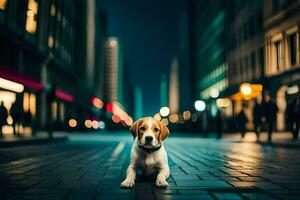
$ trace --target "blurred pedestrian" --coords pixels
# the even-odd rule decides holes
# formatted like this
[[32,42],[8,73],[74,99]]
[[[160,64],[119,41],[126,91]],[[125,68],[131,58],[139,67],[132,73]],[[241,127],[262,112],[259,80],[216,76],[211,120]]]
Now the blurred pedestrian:
[[30,111],[29,110],[25,112],[24,115],[24,126],[30,127],[31,128],[32,127],[31,122],[32,116]]
[[52,104],[55,99],[56,95],[56,91],[57,87],[56,86],[56,82],[53,82],[48,91],[47,92],[47,104],[48,112],[47,116],[48,126],[48,135],[51,139],[53,136],[53,127],[52,110]]
[[285,118],[287,130],[291,132],[294,136],[293,132],[294,134],[293,130],[293,126],[294,110],[294,100],[296,99],[292,99],[292,100],[288,102],[286,107],[285,114]]
[[3,134],[2,129],[3,126],[6,125],[7,122],[8,112],[5,106],[4,107],[4,103],[5,102],[1,101],[0,106],[0,135],[1,135]]
[[223,128],[223,117],[220,109],[218,109],[215,119],[216,127],[217,137],[219,140],[222,136]]
[[248,121],[248,120],[244,111],[244,109],[242,109],[238,115],[238,120],[237,120],[240,133],[241,133],[241,136],[243,139],[246,133],[246,124]]
[[262,124],[263,110],[262,106],[260,102],[259,103],[257,97],[254,101],[253,116],[254,127],[254,131],[257,137],[257,141],[259,141],[259,138],[260,132],[262,128]]
[[265,96],[265,100],[263,104],[264,113],[263,122],[265,122],[267,124],[268,134],[268,141],[271,142],[272,138],[272,134],[274,130],[276,123],[276,118],[278,110],[278,108],[276,104],[274,103],[269,94],[266,94]]
[[10,114],[13,120],[13,130],[15,135],[19,135],[20,133],[20,129],[22,114],[22,106],[20,102],[16,100],[12,105],[10,109]]
[[293,139],[296,140],[298,139],[299,132],[300,126],[300,92],[291,102],[290,104],[289,104],[287,109],[289,110],[288,115],[289,115],[290,129],[293,135]]

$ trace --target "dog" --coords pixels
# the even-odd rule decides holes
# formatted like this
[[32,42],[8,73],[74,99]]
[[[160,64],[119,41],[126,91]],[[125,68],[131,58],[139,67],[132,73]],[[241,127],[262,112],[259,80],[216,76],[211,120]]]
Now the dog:
[[152,175],[157,173],[155,186],[164,188],[168,186],[168,182],[165,180],[169,177],[170,173],[167,154],[162,141],[168,137],[170,133],[168,128],[161,122],[151,117],[145,117],[133,123],[130,129],[131,133],[134,138],[134,142],[131,149],[131,161],[127,169],[126,179],[121,183],[121,188],[129,188],[135,185],[136,172],[140,169],[144,175]]

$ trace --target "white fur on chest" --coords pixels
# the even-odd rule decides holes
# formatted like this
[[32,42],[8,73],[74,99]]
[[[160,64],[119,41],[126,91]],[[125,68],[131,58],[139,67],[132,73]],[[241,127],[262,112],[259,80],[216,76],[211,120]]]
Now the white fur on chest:
[[136,145],[134,145],[132,151],[132,158],[137,165],[138,166],[139,166],[144,173],[149,174],[154,172],[164,164],[167,164],[167,159],[165,150],[163,146],[162,146],[158,151],[150,153],[147,153],[141,149]]

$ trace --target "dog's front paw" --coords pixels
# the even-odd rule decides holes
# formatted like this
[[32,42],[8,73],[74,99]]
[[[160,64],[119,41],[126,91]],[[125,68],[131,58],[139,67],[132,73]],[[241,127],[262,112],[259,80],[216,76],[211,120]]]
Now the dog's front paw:
[[156,186],[161,188],[165,188],[168,187],[168,182],[164,179],[157,179],[156,182]]
[[133,187],[135,183],[134,184],[134,180],[126,179],[121,183],[120,187],[123,188],[129,188]]

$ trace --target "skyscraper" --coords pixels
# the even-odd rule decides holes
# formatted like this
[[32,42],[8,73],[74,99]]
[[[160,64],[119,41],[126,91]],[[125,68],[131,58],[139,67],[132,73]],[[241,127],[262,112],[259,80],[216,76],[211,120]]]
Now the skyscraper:
[[118,38],[114,37],[110,37],[106,40],[105,45],[105,77],[105,90],[104,97],[106,102],[117,102],[122,103],[123,99],[122,92],[123,94],[122,87],[122,75],[123,67],[122,58],[122,54],[119,41]]
[[176,57],[172,60],[172,61],[170,73],[169,84],[169,103],[170,113],[178,113],[179,109],[179,86],[178,69],[178,61]]

